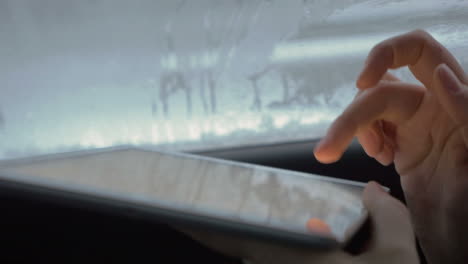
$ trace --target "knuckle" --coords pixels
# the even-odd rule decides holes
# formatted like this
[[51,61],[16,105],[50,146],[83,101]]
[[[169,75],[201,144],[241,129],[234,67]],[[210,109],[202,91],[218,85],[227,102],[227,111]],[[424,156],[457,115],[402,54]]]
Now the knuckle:
[[410,35],[416,42],[423,43],[423,45],[428,46],[432,48],[435,48],[440,46],[439,44],[433,36],[428,32],[422,29],[418,29],[416,30],[411,32]]
[[390,93],[394,92],[394,90],[391,82],[383,81],[382,81],[378,83],[378,85],[372,89],[368,89],[367,92],[367,97],[370,98],[372,99],[370,100],[376,100],[382,98],[384,98],[390,95]]
[[383,94],[387,95],[395,90],[394,85],[395,87],[394,83],[387,81],[381,81],[378,86],[376,90],[380,93]]
[[415,30],[411,32],[410,31],[410,36],[411,35],[420,39],[425,40],[430,39],[431,37],[430,32],[429,34],[426,30],[422,29],[417,29]]
[[374,56],[377,56],[384,53],[391,48],[390,39],[386,40],[385,40],[375,45],[371,50],[370,54]]

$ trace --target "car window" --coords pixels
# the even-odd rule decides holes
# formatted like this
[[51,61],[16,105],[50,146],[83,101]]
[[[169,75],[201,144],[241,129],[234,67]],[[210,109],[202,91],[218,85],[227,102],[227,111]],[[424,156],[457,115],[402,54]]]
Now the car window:
[[[51,152],[125,144],[156,145],[166,149],[183,150],[205,149],[317,138],[323,135],[328,125],[352,99],[356,91],[354,82],[368,52],[373,45],[390,36],[418,28],[426,29],[454,53],[464,68],[468,70],[468,1],[444,1],[332,0],[328,1],[310,0],[167,0],[153,1],[99,0],[73,1],[51,0],[2,0],[0,4],[0,159]],[[405,80],[416,82],[406,70],[397,70],[396,75]]]

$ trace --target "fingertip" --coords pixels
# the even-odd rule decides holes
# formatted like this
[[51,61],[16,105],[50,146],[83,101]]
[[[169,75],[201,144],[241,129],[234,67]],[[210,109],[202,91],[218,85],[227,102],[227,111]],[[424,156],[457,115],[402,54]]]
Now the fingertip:
[[324,164],[329,164],[333,163],[337,161],[342,157],[338,155],[338,156],[333,153],[330,153],[326,151],[315,150],[314,153],[314,155],[317,161]]
[[392,149],[386,144],[385,144],[382,151],[378,154],[375,157],[375,158],[380,164],[384,166],[388,166],[392,164],[393,162],[394,157],[394,153]]
[[388,45],[382,42],[374,47],[370,52],[367,58],[364,68],[360,74],[356,83],[357,87],[360,89],[366,89],[375,86],[383,77],[389,68],[391,68],[393,64],[393,49]]
[[435,68],[436,74],[437,76],[442,85],[442,87],[448,91],[453,94],[457,94],[461,90],[461,86],[458,79],[454,73],[446,64],[442,63],[443,64],[438,65],[436,69]]
[[440,80],[439,81],[443,82],[444,77],[445,77],[450,74],[450,69],[445,63],[441,63],[434,69],[435,77]]
[[374,181],[370,181],[366,185],[362,194],[362,203],[369,213],[371,217],[375,217],[376,213],[378,215],[381,209],[382,205],[382,201],[384,201],[386,193],[384,189],[382,188],[380,184]]
[[326,151],[324,151],[326,143],[326,138],[323,138],[323,139],[319,141],[317,145],[315,146],[313,151],[315,158],[319,161],[321,161],[324,156],[326,156]]
[[383,188],[382,188],[380,184],[374,181],[369,181],[365,187],[363,193],[363,201],[368,210],[370,210],[370,203],[374,202],[376,197],[380,195],[381,195],[381,193],[385,192]]
[[328,164],[333,163],[337,161],[341,158],[341,154],[335,150],[333,144],[332,145],[328,139],[329,138],[323,138],[317,145],[314,150],[314,155],[317,160],[321,163]]
[[373,194],[377,193],[384,192],[384,190],[383,188],[378,182],[374,181],[369,181],[366,186],[364,192],[364,193]]
[[356,85],[358,89],[362,90],[370,88],[376,85],[382,78],[385,73],[375,72],[375,70],[370,68],[365,68],[359,76],[356,82]]
[[387,160],[383,160],[378,162],[383,166],[387,167],[391,165],[392,163],[392,162]]
[[468,123],[468,87],[462,80],[454,71],[454,70],[447,65],[442,63],[436,67],[433,74],[434,90],[442,106],[454,122],[458,125],[462,125]]
[[356,83],[357,88],[361,90],[369,87],[366,80],[366,76],[367,74],[370,57],[368,56],[364,64],[364,67],[358,76]]
[[370,87],[370,86],[366,80],[364,74],[364,70],[359,76],[356,82],[356,85],[358,89],[362,90]]
[[364,131],[360,133],[357,137],[359,142],[364,150],[368,156],[373,158],[381,152],[382,148],[382,141],[380,136],[371,128]]
[[381,157],[377,157],[376,159],[381,165],[386,167],[391,165],[393,162],[392,160],[386,157],[380,158]]
[[320,163],[325,164],[331,164],[336,162],[341,158],[326,157],[322,157],[320,158],[316,158]]
[[383,188],[378,182],[374,181],[369,181],[368,185],[370,185],[370,188],[374,189],[380,192],[384,192],[384,189]]

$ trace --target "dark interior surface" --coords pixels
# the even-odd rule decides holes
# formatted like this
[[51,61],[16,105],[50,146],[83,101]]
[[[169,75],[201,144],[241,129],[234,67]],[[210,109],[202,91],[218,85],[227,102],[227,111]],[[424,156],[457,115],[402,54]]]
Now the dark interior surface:
[[[59,262],[64,263],[102,262],[113,263],[133,263],[142,261],[156,263],[164,261],[180,262],[227,263],[237,263],[237,260],[225,257],[201,246],[186,236],[166,226],[143,219],[134,218],[83,208],[72,207],[61,205],[59,201],[43,201],[37,197],[29,195],[4,192],[0,191],[0,207],[2,211],[0,219],[0,243],[2,244],[0,258],[1,263]],[[329,165],[320,164],[314,158],[313,151],[316,141],[303,141],[259,146],[252,146],[202,152],[196,154],[293,170],[364,182],[375,180],[391,189],[391,193],[399,199],[403,199],[398,176],[392,166],[384,167],[367,156],[359,145],[354,143],[339,162]]]

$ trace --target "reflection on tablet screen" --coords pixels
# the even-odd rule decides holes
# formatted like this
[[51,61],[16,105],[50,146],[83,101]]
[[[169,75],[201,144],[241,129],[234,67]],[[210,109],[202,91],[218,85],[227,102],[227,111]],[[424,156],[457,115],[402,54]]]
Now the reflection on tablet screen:
[[258,225],[305,234],[320,234],[335,237],[339,242],[347,239],[346,235],[349,229],[363,218],[363,208],[361,202],[362,185],[327,179],[320,176],[193,156],[158,152],[140,149],[118,149],[95,153],[91,152],[77,155],[71,154],[50,158],[35,159],[3,165],[3,169],[15,173],[80,187],[86,190],[103,191],[115,193],[130,199],[164,208],[180,210],[196,214],[205,214],[217,218]]

